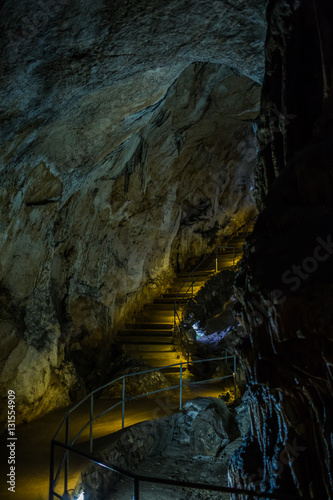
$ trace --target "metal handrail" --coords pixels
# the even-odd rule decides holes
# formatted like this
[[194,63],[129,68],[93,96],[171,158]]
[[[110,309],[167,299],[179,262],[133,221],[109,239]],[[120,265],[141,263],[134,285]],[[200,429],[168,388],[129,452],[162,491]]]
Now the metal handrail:
[[[237,251],[237,247],[225,245],[223,246],[219,245],[213,250],[190,272],[181,286],[174,300],[174,335],[178,337],[181,344],[184,338],[185,339],[186,345],[186,352],[188,363],[189,361],[189,343],[183,323],[184,318],[180,316],[178,311],[181,310],[179,300],[180,302],[180,294],[184,293],[186,296],[192,287],[192,299],[194,295],[194,274],[215,252],[216,256],[215,272],[214,270],[209,276],[215,275],[218,271],[218,263],[219,249],[223,250],[229,248],[233,250],[233,269],[235,266],[235,259],[236,255],[242,253],[242,249]],[[234,233],[227,238],[231,239],[237,236],[248,235],[249,227],[253,224],[257,217],[248,221],[239,229]],[[186,290],[187,291],[183,291],[184,287],[190,280],[190,284]]]
[[[255,492],[244,489],[200,483],[185,481],[180,481],[158,477],[153,477],[135,473],[127,470],[103,460],[81,451],[73,449],[69,446],[57,441],[52,442],[53,449],[56,445],[67,450],[67,452],[72,452],[100,466],[129,478],[133,480],[133,500],[139,500],[140,488],[140,482],[146,482],[156,484],[160,484],[179,487],[184,487],[212,491],[223,492],[231,494],[242,494],[252,498],[262,498],[276,500],[299,500],[299,498],[293,495],[276,493]],[[310,500],[310,497],[306,495],[302,497],[306,500]],[[61,499],[63,498],[55,492],[54,495]]]
[[[185,363],[178,363],[124,375],[115,379],[92,391],[67,411],[60,424],[51,442],[50,478],[49,495],[49,500],[53,500],[54,496],[61,498],[63,497],[55,492],[55,488],[59,480],[62,471],[64,468],[64,492],[67,493],[68,487],[69,451],[77,453],[79,452],[73,448],[79,436],[89,427],[89,445],[90,453],[93,453],[93,423],[99,418],[118,406],[122,405],[122,429],[124,428],[125,418],[125,402],[130,401],[161,392],[175,389],[179,389],[179,409],[182,410],[183,396],[182,398],[183,387],[188,386],[194,383],[199,384],[216,382],[233,377],[234,381],[234,394],[236,399],[236,357],[226,349],[223,357],[198,360],[192,361],[192,364],[214,361],[225,361],[226,366],[229,359],[233,359],[233,369],[232,374],[221,377],[199,381],[183,380],[182,374]],[[179,376],[180,380],[179,384],[138,395],[126,398],[125,387],[126,389],[126,379],[132,377],[148,373],[176,367],[180,368]],[[122,398],[115,404],[95,416],[93,415],[94,397],[96,393],[120,381],[122,381]],[[77,434],[70,441],[69,436],[69,418],[71,414],[85,402],[90,399],[90,417]],[[59,446],[58,435],[65,425],[65,443],[61,443],[66,450],[58,468],[55,474],[55,445]]]
[[[68,481],[69,453],[71,452],[84,455],[73,447],[77,440],[85,430],[89,427],[90,454],[93,452],[93,423],[99,418],[120,405],[122,405],[122,429],[124,428],[125,414],[125,402],[172,389],[179,389],[179,409],[182,409],[182,394],[183,386],[190,385],[193,383],[204,383],[215,382],[232,377],[234,378],[234,391],[236,399],[236,357],[232,355],[228,356],[228,351],[226,348],[224,357],[192,361],[192,364],[213,361],[219,361],[223,360],[227,363],[228,359],[233,358],[233,370],[232,375],[201,381],[183,381],[182,375],[183,367],[186,363],[178,363],[166,366],[124,375],[115,379],[92,391],[86,396],[67,411],[61,422],[51,443],[50,479],[49,496],[49,500],[53,500],[55,497],[64,498],[54,491],[59,480],[61,472],[65,466],[64,477],[64,491],[68,496]],[[165,369],[176,367],[180,366],[180,384],[174,386],[161,389],[132,397],[125,397],[126,381],[127,378]],[[94,394],[122,380],[122,397],[120,401],[115,404],[94,417]],[[85,402],[90,399],[90,416],[89,420],[80,430],[70,442],[69,440],[69,418],[72,413]],[[233,267],[235,263],[235,254],[241,252],[235,252],[235,247],[226,246],[219,246],[207,255],[194,269],[188,276],[192,276],[192,283],[188,290],[192,287],[192,296],[193,294],[193,279],[195,271],[215,252],[220,248],[233,248]],[[160,478],[148,479],[143,476],[136,476],[134,491],[134,498],[138,500],[139,486],[139,480],[144,481],[159,482],[163,484],[169,484]],[[66,450],[57,471],[54,476],[55,446],[61,446]],[[183,287],[187,281],[186,279],[175,298],[175,333],[177,329],[176,318],[177,316],[182,330],[182,334],[186,334],[177,310],[177,300]],[[61,443],[56,439],[65,424],[65,443]],[[232,490],[215,489],[210,485],[199,485],[195,487],[217,491],[230,491]],[[252,497],[265,497],[269,498],[268,494],[260,495],[244,490],[243,492]],[[188,354],[187,365],[189,364],[189,341],[187,337],[187,350]],[[124,474],[135,479],[133,474],[128,471],[124,471]],[[179,482],[179,485],[191,487],[189,483]],[[100,461],[97,462],[94,457],[88,458],[104,466]],[[247,222],[243,227],[248,227],[253,220]],[[235,493],[241,493],[243,490],[234,490]],[[216,273],[218,269],[216,260]],[[116,470],[114,465],[112,470]],[[279,498],[275,496],[270,498]]]

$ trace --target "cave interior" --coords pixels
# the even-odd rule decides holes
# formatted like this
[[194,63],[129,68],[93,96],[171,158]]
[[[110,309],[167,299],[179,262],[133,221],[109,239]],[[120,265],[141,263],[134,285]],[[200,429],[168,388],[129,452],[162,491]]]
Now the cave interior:
[[[166,392],[165,399],[147,398],[128,412],[119,435],[107,420],[108,438],[100,458],[143,474],[147,472],[248,491],[266,498],[306,498],[320,500],[333,499],[333,293],[333,85],[333,4],[319,0],[136,0],[42,0],[37,5],[25,0],[4,0],[1,5],[0,156],[0,358],[2,498],[25,498],[28,487],[31,500],[55,499],[48,491],[50,441],[66,410],[99,387],[118,377],[179,363],[176,377],[194,381],[229,376],[216,390],[203,384],[200,391],[185,389],[180,405]],[[113,473],[103,474],[93,466],[73,462],[73,485],[61,498],[94,500],[131,498],[131,480],[120,484]],[[175,384],[175,367],[126,379],[128,400],[141,390],[156,391]],[[159,491],[152,486],[143,491],[145,499],[252,498],[248,495],[173,489],[170,485]],[[102,391],[95,407],[104,408],[104,400],[124,399],[122,382]],[[230,354],[224,368],[212,360],[202,368],[193,362],[219,356]],[[16,451],[5,444],[18,436]],[[96,441],[103,440],[96,424]]]

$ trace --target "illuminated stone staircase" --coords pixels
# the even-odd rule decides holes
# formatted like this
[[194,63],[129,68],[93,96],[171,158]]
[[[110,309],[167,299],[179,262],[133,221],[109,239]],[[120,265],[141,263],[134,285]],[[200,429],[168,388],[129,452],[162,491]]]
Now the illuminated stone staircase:
[[[174,344],[174,315],[175,299],[177,299],[177,305],[181,307],[197,294],[200,289],[216,272],[216,267],[219,271],[232,268],[242,256],[242,250],[246,235],[234,237],[228,241],[227,246],[235,249],[227,248],[218,255],[212,254],[198,271],[193,271],[193,277],[183,286],[190,273],[183,271],[179,273],[164,293],[152,303],[145,306],[132,323],[126,324],[124,329],[118,332],[116,341],[122,345],[124,352],[149,364],[153,367],[160,367],[187,361]],[[169,369],[170,373],[180,370],[176,367],[175,370]],[[246,231],[251,232],[252,226]]]

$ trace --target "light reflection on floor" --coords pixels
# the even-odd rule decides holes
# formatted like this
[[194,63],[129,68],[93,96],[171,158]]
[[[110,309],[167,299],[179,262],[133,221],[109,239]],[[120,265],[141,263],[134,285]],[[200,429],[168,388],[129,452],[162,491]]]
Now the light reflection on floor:
[[[19,500],[48,500],[50,443],[67,409],[61,409],[52,412],[47,415],[28,424],[23,424],[17,427],[17,445],[16,490],[15,496],[7,490],[5,474],[9,471],[6,461],[6,435],[1,436],[1,473],[0,496],[2,500],[12,499]],[[172,395],[161,393],[157,394],[153,399],[143,398],[126,403],[125,418],[125,427],[146,420],[163,417],[179,410],[179,390]],[[93,430],[94,440],[96,451],[101,447],[101,438],[121,429],[121,406],[105,415],[95,422]],[[225,388],[220,382],[212,384],[195,384],[184,389],[183,395],[184,401],[200,396],[218,397]],[[74,436],[89,419],[89,407],[87,403],[72,414],[70,422],[70,437]],[[80,475],[80,471],[87,462],[82,458],[71,455],[70,462],[69,488],[74,488]],[[95,415],[101,412],[113,404],[112,401],[104,399],[95,401]],[[82,449],[88,452],[89,431],[87,428],[78,440]],[[232,384],[228,389],[232,392]]]

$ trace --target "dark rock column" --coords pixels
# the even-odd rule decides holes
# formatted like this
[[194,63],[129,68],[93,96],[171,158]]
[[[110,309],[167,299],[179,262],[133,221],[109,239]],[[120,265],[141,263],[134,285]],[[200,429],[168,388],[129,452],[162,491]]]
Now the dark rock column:
[[266,69],[263,87],[258,135],[261,149],[257,174],[257,191],[259,203],[281,171],[293,157],[295,152],[307,145],[311,139],[317,121],[323,110],[323,105],[329,94],[331,83],[330,67],[332,62],[332,32],[330,26],[332,7],[329,2],[315,0],[287,1],[269,1],[267,9],[268,28],[266,42]]
[[332,465],[333,447],[333,254],[333,91],[332,86],[333,64],[333,4],[325,1],[305,0],[291,1],[273,0],[267,5],[268,33],[266,43],[266,73],[263,88],[258,136],[259,142],[259,160],[257,170],[257,200],[261,210],[255,229],[245,251],[245,256],[236,281],[236,291],[239,301],[238,313],[248,335],[240,351],[250,389],[252,429],[233,459],[229,473],[230,484],[251,489],[299,494],[321,499],[332,498],[333,490]]

